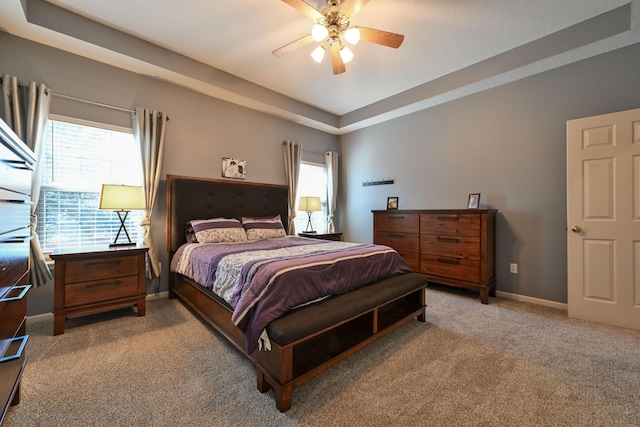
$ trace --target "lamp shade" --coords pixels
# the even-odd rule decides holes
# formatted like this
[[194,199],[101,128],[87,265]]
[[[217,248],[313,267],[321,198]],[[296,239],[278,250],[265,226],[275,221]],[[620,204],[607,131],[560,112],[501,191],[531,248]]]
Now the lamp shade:
[[113,185],[107,184],[103,184],[100,199],[99,209],[112,210],[121,210],[125,211],[145,209],[145,202],[143,192],[141,186]]
[[302,211],[308,211],[306,212],[316,211],[320,211],[322,210],[320,197],[308,196],[301,196],[299,202],[298,209]]

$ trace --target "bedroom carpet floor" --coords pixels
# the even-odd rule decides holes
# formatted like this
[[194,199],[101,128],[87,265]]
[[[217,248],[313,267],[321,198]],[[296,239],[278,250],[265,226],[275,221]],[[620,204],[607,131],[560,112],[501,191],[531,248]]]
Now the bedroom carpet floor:
[[138,318],[130,308],[67,320],[65,335],[52,336],[52,320],[28,325],[28,364],[23,377],[22,402],[9,410],[3,426],[470,426],[640,426],[640,332],[569,319],[564,311],[492,297],[489,305],[481,305],[476,294],[462,290],[428,288],[427,323],[412,322],[295,390],[291,409],[284,414],[276,410],[272,392],[261,394],[256,390],[254,369],[250,362],[176,300],[148,301],[146,316]]

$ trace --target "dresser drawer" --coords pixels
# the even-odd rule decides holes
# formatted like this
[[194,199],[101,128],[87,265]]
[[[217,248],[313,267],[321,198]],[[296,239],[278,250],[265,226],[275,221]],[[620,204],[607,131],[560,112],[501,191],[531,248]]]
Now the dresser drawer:
[[30,204],[16,199],[2,198],[4,197],[11,197],[14,195],[9,192],[4,192],[0,191],[0,199],[0,210],[2,213],[2,221],[0,221],[0,236],[12,231],[26,227],[28,228],[30,224]]
[[460,258],[476,259],[480,259],[480,237],[454,236],[428,235],[422,235],[420,241],[420,247],[421,253]]
[[27,310],[27,300],[26,296],[31,286],[27,285],[24,286],[15,286],[0,299],[0,319],[3,319],[0,323],[0,340],[11,338],[24,333],[21,329]]
[[376,232],[374,238],[374,243],[391,247],[399,252],[412,252],[419,253],[419,236],[416,234],[406,234],[398,232],[397,233],[383,232]]
[[480,219],[479,215],[465,214],[424,214],[420,216],[420,223],[421,233],[447,235],[470,236],[480,236]]
[[0,380],[0,421],[5,412],[6,408],[11,402],[11,397],[14,392],[26,364],[26,359],[24,349],[29,336],[21,336],[9,341],[7,348],[0,354]]
[[65,265],[65,283],[67,284],[87,281],[88,280],[95,280],[126,276],[138,275],[138,256],[124,256],[122,257],[108,257],[71,261],[67,261]]
[[65,306],[70,307],[79,305],[88,304],[117,299],[136,296],[137,294],[138,276],[128,276],[108,279],[69,284],[65,288]]
[[24,229],[0,235],[0,299],[15,284],[25,275],[28,269],[29,246],[31,238],[29,234],[29,228]]
[[404,252],[398,251],[398,252],[403,258],[411,269],[415,272],[418,272],[420,269],[420,258],[419,253],[415,252]]
[[480,264],[479,260],[474,260],[434,255],[426,255],[422,254],[420,264],[420,273],[463,281],[474,282],[479,282],[480,278]]
[[374,229],[377,231],[382,231],[402,233],[419,233],[420,218],[418,214],[404,214],[398,213],[396,214],[375,214],[374,219]]

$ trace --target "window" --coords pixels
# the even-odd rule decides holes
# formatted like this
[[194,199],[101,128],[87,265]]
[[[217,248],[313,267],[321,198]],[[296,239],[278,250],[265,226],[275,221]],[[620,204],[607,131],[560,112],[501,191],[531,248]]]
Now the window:
[[[101,187],[103,183],[142,185],[142,179],[140,155],[131,130],[105,125],[51,116],[43,140],[43,177],[39,203],[37,208],[38,224],[37,229],[43,252],[112,243],[120,226],[120,222],[115,211],[98,210]],[[131,211],[127,219],[126,226],[132,241],[139,241],[142,234],[139,224],[143,215],[143,211]]]
[[[322,212],[312,212],[312,222],[313,230],[319,233],[325,233],[327,229],[327,182],[326,165],[307,162],[302,162],[300,166],[296,205],[297,207],[300,196],[316,196],[321,198]],[[303,232],[307,229],[308,216],[307,212],[301,212],[296,209],[297,213],[294,222],[295,222],[296,232]]]

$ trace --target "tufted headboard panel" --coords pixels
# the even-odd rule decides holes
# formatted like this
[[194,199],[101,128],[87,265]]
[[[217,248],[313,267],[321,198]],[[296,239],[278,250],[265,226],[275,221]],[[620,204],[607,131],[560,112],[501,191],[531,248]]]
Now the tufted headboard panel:
[[195,219],[208,219],[217,217],[238,218],[245,216],[273,216],[279,214],[286,230],[288,222],[288,187],[284,185],[266,184],[229,180],[167,175],[166,179],[167,187],[167,250],[172,253],[176,251],[179,246],[186,242],[185,231],[185,224],[189,221]]

